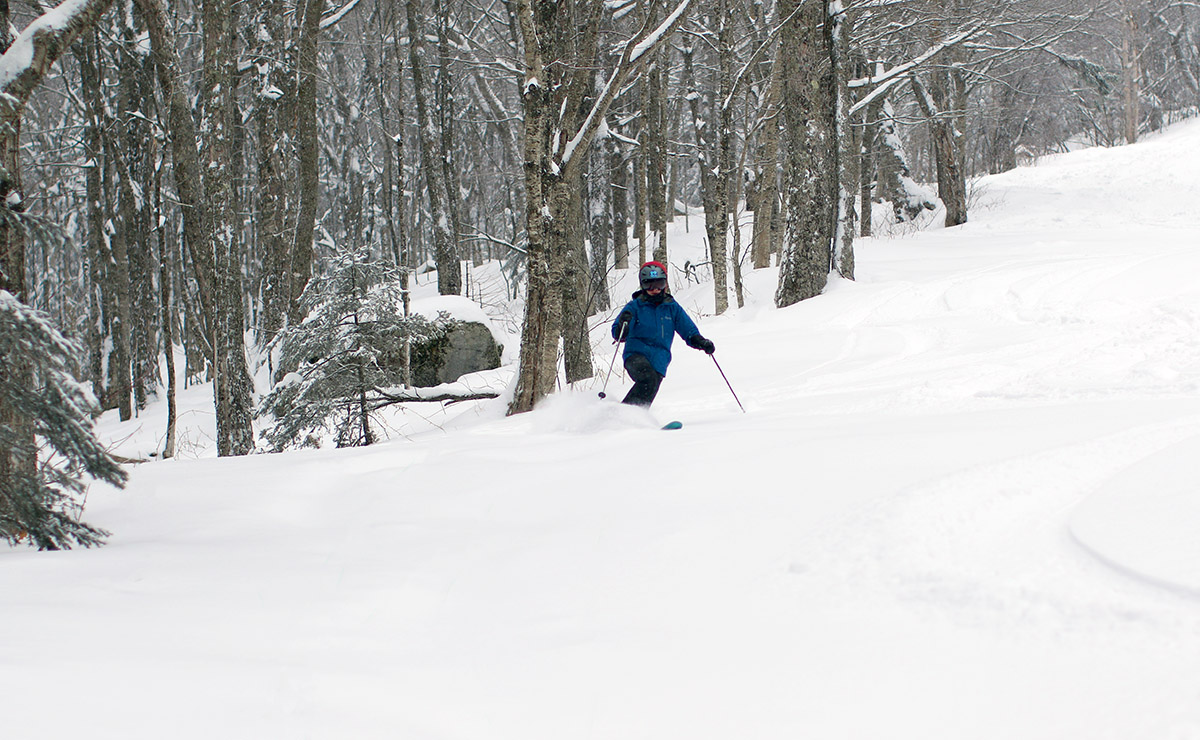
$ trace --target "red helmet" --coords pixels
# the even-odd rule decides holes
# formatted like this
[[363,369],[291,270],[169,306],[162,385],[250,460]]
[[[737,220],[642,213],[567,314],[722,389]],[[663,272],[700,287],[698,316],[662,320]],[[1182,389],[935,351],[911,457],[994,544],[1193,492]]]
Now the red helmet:
[[662,263],[655,261],[650,261],[643,264],[639,271],[639,282],[644,290],[649,283],[662,280],[661,287],[665,289],[667,278],[667,273],[666,268]]

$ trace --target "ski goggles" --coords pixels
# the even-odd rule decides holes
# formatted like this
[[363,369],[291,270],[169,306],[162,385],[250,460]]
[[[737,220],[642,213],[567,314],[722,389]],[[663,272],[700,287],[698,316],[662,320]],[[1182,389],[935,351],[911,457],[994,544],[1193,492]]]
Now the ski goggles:
[[640,284],[644,290],[665,290],[668,281],[664,278],[659,279],[655,279],[644,281]]

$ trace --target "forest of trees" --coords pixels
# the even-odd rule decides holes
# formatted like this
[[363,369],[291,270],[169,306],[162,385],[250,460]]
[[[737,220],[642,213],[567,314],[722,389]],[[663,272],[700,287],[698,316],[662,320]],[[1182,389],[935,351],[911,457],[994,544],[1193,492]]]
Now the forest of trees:
[[[407,315],[407,287],[413,273],[436,269],[440,293],[472,295],[471,266],[498,259],[526,304],[512,413],[527,411],[558,384],[593,376],[588,316],[609,308],[608,272],[650,259],[672,263],[666,228],[681,205],[703,210],[709,260],[692,268],[713,279],[718,314],[741,301],[744,270],[779,266],[778,306],[819,295],[831,275],[854,277],[853,238],[871,233],[873,203],[901,222],[942,205],[947,227],[969,220],[973,179],[1079,143],[1109,146],[1129,142],[1200,109],[1200,3],[1189,0],[428,0],[177,0],[71,0],[53,10],[35,0],[13,0],[0,9],[0,299],[15,299],[0,330],[0,537],[54,547],[95,540],[96,532],[52,529],[76,474],[119,480],[119,472],[83,442],[55,448],[24,389],[59,387],[68,376],[89,388],[101,407],[129,419],[158,394],[172,404],[178,383],[213,382],[219,455],[245,455],[255,449],[253,369],[273,361],[275,337],[301,326],[314,302],[310,284],[349,252],[380,263]],[[184,378],[160,377],[160,356],[183,352]],[[52,451],[67,456],[53,483],[43,462]],[[753,235],[745,244],[731,224],[752,213]],[[57,347],[52,368],[36,347]],[[90,413],[86,399],[71,397],[78,414]],[[161,455],[173,455],[173,427]]]

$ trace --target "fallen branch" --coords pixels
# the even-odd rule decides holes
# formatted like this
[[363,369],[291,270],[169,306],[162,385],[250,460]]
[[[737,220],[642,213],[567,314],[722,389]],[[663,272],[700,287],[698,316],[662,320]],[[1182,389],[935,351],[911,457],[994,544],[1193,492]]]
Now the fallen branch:
[[376,402],[373,406],[373,410],[400,403],[417,402],[448,402],[455,403],[464,401],[493,399],[499,397],[500,393],[496,391],[486,391],[459,393],[445,391],[436,394],[404,393],[399,394],[377,391],[381,400]]

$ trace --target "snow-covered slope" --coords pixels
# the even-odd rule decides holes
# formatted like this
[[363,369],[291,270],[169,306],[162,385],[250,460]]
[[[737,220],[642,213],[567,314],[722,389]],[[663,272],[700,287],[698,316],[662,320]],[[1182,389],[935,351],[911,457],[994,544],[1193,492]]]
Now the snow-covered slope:
[[[711,359],[680,345],[652,416],[612,403],[629,384],[617,371],[598,400],[612,349],[597,321],[598,378],[559,394],[534,413],[505,419],[500,401],[399,416],[392,442],[364,449],[212,460],[204,430],[208,389],[188,389],[189,459],[139,465],[126,491],[92,489],[87,519],[115,533],[105,549],[59,553],[0,552],[0,685],[6,738],[378,738],[491,740],[776,738],[1121,739],[1200,737],[1200,571],[1197,545],[1200,414],[1200,122],[1191,122],[1132,147],[1072,153],[985,180],[969,225],[858,243],[858,281],[834,283],[826,295],[780,311],[771,306],[774,270],[747,275],[747,306],[712,318],[711,286],[672,278],[679,299],[696,316],[748,413],[740,412]],[[135,453],[152,448],[162,420],[154,408],[132,424],[103,420],[102,433]],[[699,256],[702,223],[694,216],[671,227],[672,266]],[[683,419],[682,432],[658,432],[655,420]],[[614,278],[618,306],[633,278]],[[480,381],[505,383],[511,369]]]

